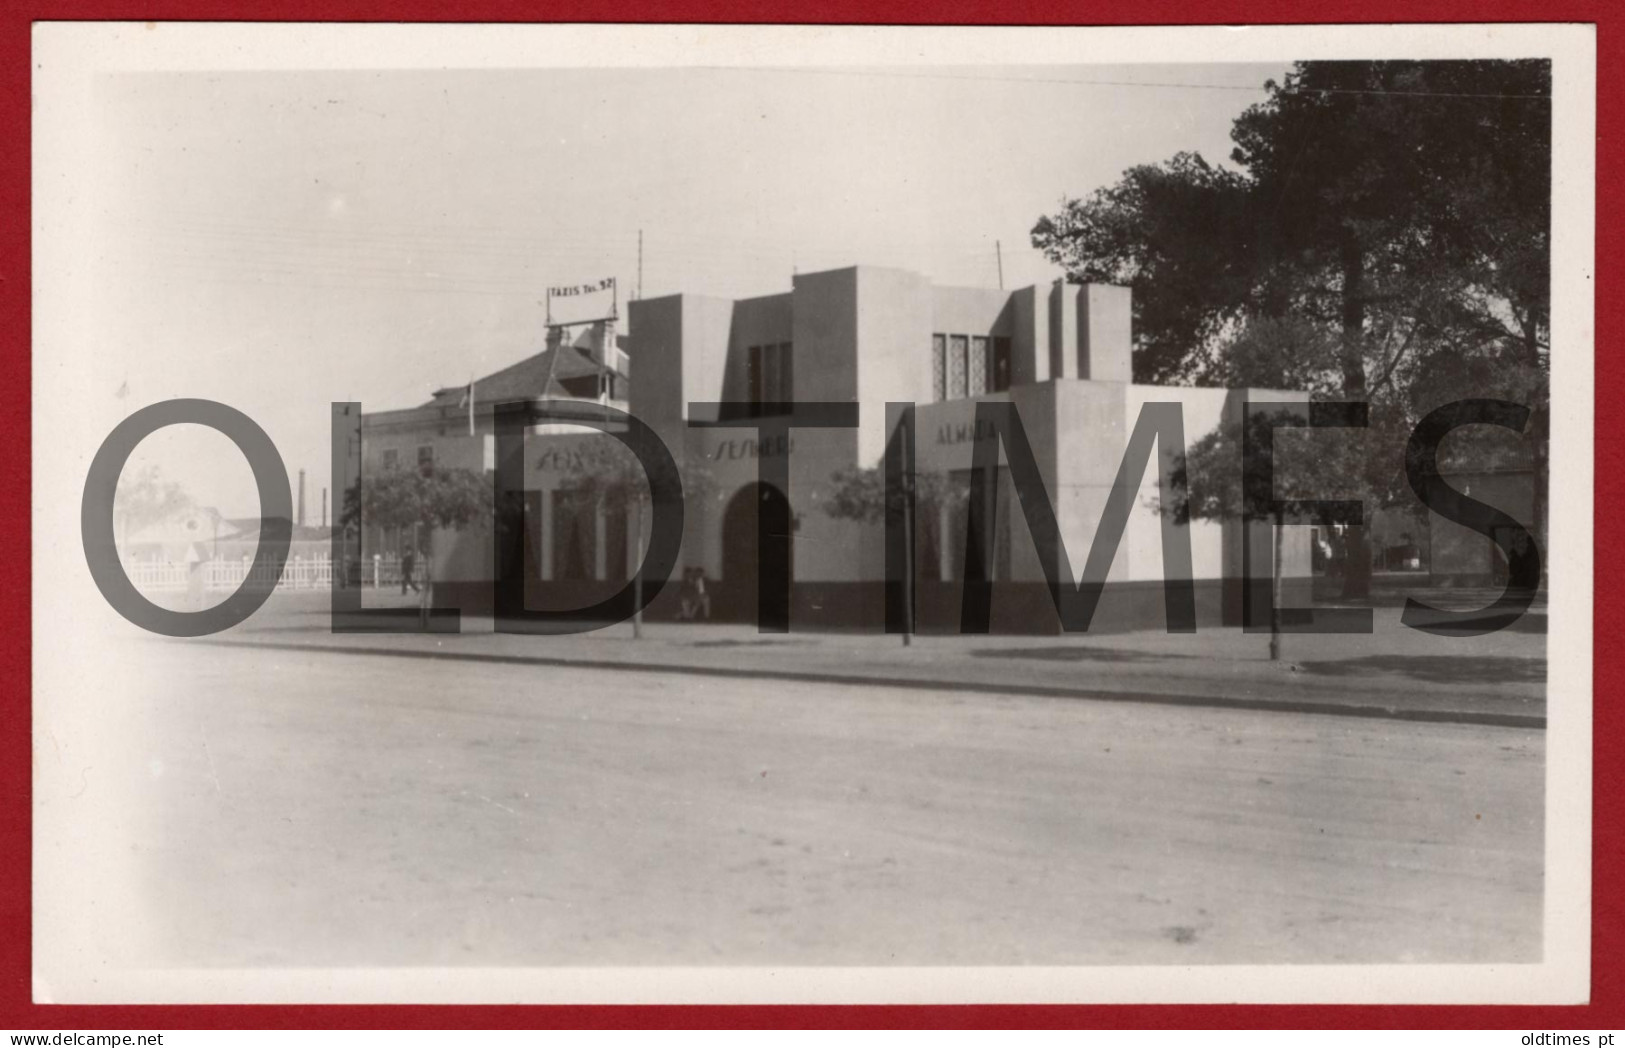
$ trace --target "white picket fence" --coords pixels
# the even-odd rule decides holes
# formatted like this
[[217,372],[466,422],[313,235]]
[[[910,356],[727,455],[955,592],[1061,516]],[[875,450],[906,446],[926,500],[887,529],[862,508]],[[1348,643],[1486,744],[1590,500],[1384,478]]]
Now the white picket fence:
[[[161,560],[131,560],[124,563],[126,573],[137,590],[152,592],[185,591],[190,587],[192,570],[201,571],[204,590],[235,590],[247,580],[266,586],[274,584],[281,589],[299,590],[329,588],[333,580],[333,563],[330,557],[294,555],[279,563],[269,563],[256,568],[251,558],[209,560],[195,566]],[[375,556],[363,561],[359,574],[361,585],[397,585],[401,576],[398,558]],[[356,577],[357,571],[352,566],[352,578]]]

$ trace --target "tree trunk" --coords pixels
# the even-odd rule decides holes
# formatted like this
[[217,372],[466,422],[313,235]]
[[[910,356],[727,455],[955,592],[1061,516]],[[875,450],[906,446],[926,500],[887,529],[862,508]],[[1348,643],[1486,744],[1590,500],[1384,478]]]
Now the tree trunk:
[[1366,297],[1363,250],[1351,233],[1345,240],[1340,249],[1342,275],[1341,308],[1341,363],[1345,396],[1349,399],[1365,399],[1367,387],[1364,363],[1363,341]]
[[[1532,447],[1532,528],[1544,570],[1546,562],[1546,545],[1549,480],[1550,396],[1548,388],[1546,397],[1531,405],[1531,417],[1528,429]],[[1531,310],[1522,324],[1527,365],[1536,376],[1541,372],[1537,323]]]
[[[903,501],[905,553],[904,560],[904,629],[902,635],[902,645],[907,648],[912,642],[912,634],[916,626],[915,619],[916,580],[917,576],[915,530],[915,502],[918,492],[915,478],[912,474],[905,478],[907,493]],[[906,440],[911,423],[900,431],[899,439]],[[905,464],[913,460],[905,444]]]
[[1272,662],[1280,660],[1281,648],[1282,560],[1283,538],[1283,514],[1277,511],[1273,529],[1272,574],[1271,578],[1272,602],[1270,621],[1270,630],[1269,657]]
[[642,600],[642,568],[644,557],[643,521],[644,517],[642,495],[636,499],[637,510],[634,524],[636,553],[633,578],[634,608],[632,619],[632,631],[634,641],[642,638],[643,613]]
[[[1348,234],[1340,250],[1343,281],[1341,318],[1342,330],[1341,363],[1345,400],[1364,401],[1367,395],[1363,340],[1366,296],[1363,251],[1354,235]],[[1362,600],[1369,597],[1371,584],[1371,554],[1365,526],[1349,526],[1346,532],[1343,598]]]
[[423,565],[422,573],[423,582],[420,592],[419,608],[420,626],[426,631],[429,625],[430,611],[433,605],[433,596],[434,574],[431,556],[426,551],[422,557]]

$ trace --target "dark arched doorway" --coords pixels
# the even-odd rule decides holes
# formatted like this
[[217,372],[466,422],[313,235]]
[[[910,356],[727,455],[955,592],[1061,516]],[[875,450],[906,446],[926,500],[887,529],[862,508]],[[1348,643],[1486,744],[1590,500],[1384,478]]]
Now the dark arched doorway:
[[[733,621],[757,622],[759,585],[764,581],[778,593],[787,595],[792,572],[792,521],[789,503],[785,495],[772,484],[752,483],[741,487],[730,500],[724,514],[722,530],[722,584],[717,595],[719,599],[718,616]],[[759,549],[758,536],[759,522],[765,526],[765,543]],[[779,596],[779,607],[787,606]]]

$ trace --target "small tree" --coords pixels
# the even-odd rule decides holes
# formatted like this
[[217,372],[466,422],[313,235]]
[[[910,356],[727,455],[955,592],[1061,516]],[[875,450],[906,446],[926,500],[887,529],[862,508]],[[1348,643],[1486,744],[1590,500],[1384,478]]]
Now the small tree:
[[163,480],[158,466],[148,466],[133,472],[127,471],[120,475],[117,485],[114,506],[115,523],[121,542],[126,541],[131,533],[194,507],[194,501],[177,482]]
[[[643,527],[651,496],[648,478],[637,457],[620,440],[602,436],[583,439],[574,450],[565,474],[565,482],[557,496],[578,509],[601,508],[606,511],[630,516],[630,526],[635,540],[633,637],[638,640],[642,635],[642,589],[641,566],[644,556]],[[703,463],[678,462],[678,474],[683,486],[685,503],[709,498],[715,486],[709,471]]]
[[[358,492],[347,492],[343,522],[359,527],[362,522],[387,528],[411,529],[415,537],[420,530],[428,535],[431,544],[434,530],[460,528],[488,521],[492,514],[492,495],[490,481],[481,473],[461,468],[440,469],[428,467],[418,471],[391,471],[362,478]],[[425,616],[433,603],[432,548],[424,550],[424,582],[420,604]]]
[[[1359,429],[1306,430],[1304,412],[1284,409],[1269,415],[1260,410],[1228,423],[1196,442],[1176,466],[1170,487],[1175,494],[1172,501],[1158,503],[1157,508],[1177,522],[1270,520],[1273,532],[1270,577],[1272,596],[1269,653],[1271,661],[1281,658],[1282,527],[1287,521],[1278,503],[1292,499],[1331,499],[1326,489],[1342,477],[1345,484],[1357,485],[1371,460]],[[1244,456],[1249,445],[1254,449],[1273,448],[1270,484],[1258,470],[1247,471]],[[1318,441],[1314,457],[1293,453],[1285,446],[1292,433],[1325,433]],[[1358,498],[1357,492],[1343,494],[1344,498]]]

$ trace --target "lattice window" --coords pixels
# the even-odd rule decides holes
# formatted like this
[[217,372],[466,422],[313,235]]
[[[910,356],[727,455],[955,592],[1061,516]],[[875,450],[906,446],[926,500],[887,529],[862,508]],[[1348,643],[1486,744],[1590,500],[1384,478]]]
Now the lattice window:
[[933,397],[935,402],[940,402],[946,400],[946,337],[941,334],[933,334],[932,339],[933,386]]
[[978,396],[988,392],[989,361],[988,356],[988,338],[981,336],[973,336],[970,342],[968,391],[970,396]]
[[962,399],[967,396],[968,382],[967,364],[968,338],[962,335],[953,335],[949,337],[948,364],[948,399]]

